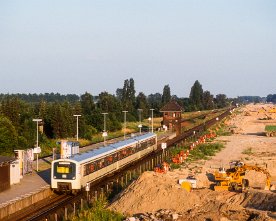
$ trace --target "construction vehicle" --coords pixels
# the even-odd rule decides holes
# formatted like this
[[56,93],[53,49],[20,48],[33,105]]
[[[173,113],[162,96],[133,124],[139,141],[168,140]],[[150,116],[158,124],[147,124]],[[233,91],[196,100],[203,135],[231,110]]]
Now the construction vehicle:
[[265,190],[270,190],[271,182],[271,177],[268,171],[258,166],[247,165],[240,161],[233,161],[231,162],[230,163],[230,168],[226,170],[224,168],[220,168],[220,170],[215,172],[214,175],[215,180],[216,184],[214,187],[214,190],[217,191],[227,190],[232,191],[238,191],[243,190],[249,187],[249,180],[244,178],[246,172],[251,170],[255,171],[260,172],[266,175],[266,181]]
[[184,189],[188,192],[191,192],[191,190],[196,188],[197,186],[197,181],[194,175],[189,175],[184,179],[179,179],[179,183],[183,189]]

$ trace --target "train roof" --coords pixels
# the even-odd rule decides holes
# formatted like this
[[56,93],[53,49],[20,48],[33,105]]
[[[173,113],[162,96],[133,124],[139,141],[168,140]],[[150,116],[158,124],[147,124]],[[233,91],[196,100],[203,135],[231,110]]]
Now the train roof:
[[138,141],[144,140],[150,138],[154,136],[157,136],[153,133],[148,133],[146,134],[141,135],[133,137],[132,137],[128,139],[111,144],[107,146],[103,146],[96,149],[91,150],[83,153],[72,156],[70,159],[78,162],[82,162],[82,163],[89,160],[94,159],[113,152],[122,148],[128,145],[130,145],[137,142]]

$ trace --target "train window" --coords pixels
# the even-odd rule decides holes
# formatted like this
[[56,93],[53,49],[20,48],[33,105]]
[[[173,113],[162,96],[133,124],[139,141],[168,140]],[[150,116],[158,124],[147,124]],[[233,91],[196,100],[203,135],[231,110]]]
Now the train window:
[[105,168],[105,164],[104,159],[100,159],[102,160],[98,160],[98,164],[97,164],[99,169],[103,168],[104,166]]
[[71,169],[70,165],[65,165],[67,166],[57,166],[57,171],[56,169],[57,173],[66,173],[67,174],[71,172],[72,171],[72,167]]
[[70,162],[55,162],[54,165],[54,172],[53,176],[57,179],[71,179],[76,176],[76,165],[74,163]]
[[116,153],[112,155],[113,158],[113,162],[117,162],[118,161],[118,157],[117,153]]
[[95,168],[94,163],[90,163],[89,166],[89,172],[92,173],[94,172]]

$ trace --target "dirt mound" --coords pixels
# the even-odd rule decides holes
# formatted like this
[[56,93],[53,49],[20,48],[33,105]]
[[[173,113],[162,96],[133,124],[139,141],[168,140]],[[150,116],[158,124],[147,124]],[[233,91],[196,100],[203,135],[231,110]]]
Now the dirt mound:
[[152,212],[162,209],[176,210],[182,212],[186,211],[193,207],[200,202],[199,196],[193,192],[189,193],[185,190],[181,188],[174,178],[165,174],[159,174],[152,172],[145,172],[132,184],[124,191],[118,196],[120,199],[112,203],[110,207],[112,209],[118,210],[125,214],[130,214]]
[[253,190],[243,193],[230,192],[228,191],[218,192],[208,189],[198,189],[194,190],[190,193],[180,187],[177,183],[179,176],[185,174],[185,171],[179,171],[174,173],[160,174],[152,172],[146,172],[144,173],[124,191],[114,201],[109,208],[123,213],[127,215],[132,215],[140,217],[140,214],[151,213],[156,215],[157,211],[164,210],[170,210],[181,214],[178,220],[224,220],[260,220],[258,221],[270,220],[267,215],[267,212],[276,212],[276,194],[267,191]]
[[226,201],[228,203],[241,205],[246,208],[251,208],[265,211],[269,211],[276,212],[276,193],[269,192],[267,191],[262,191],[250,190],[247,192],[238,194],[230,198]]

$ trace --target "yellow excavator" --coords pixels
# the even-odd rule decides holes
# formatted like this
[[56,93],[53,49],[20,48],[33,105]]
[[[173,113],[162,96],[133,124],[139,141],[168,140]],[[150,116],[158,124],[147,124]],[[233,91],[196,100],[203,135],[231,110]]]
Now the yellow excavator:
[[270,190],[271,182],[271,177],[268,171],[267,170],[260,167],[251,165],[247,165],[240,161],[234,161],[230,162],[230,168],[226,170],[223,168],[221,168],[213,174],[215,179],[216,185],[214,186],[214,190],[217,191],[227,190],[232,191],[238,191],[243,190],[249,187],[249,180],[244,178],[246,172],[252,170],[259,172],[260,172],[266,175],[266,181],[265,190]]

